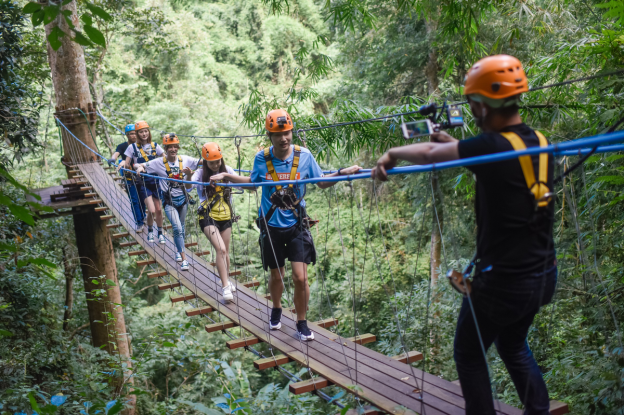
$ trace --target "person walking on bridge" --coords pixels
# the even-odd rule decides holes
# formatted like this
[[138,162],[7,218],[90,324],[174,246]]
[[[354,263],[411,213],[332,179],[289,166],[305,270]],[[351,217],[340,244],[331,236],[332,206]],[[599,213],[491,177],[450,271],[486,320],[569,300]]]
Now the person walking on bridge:
[[[189,197],[185,184],[169,180],[158,180],[160,200],[166,215],[172,225],[173,237],[177,252],[175,260],[181,263],[181,270],[189,270],[189,265],[185,253],[185,220],[187,212]],[[163,146],[165,150],[164,158],[153,159],[144,163],[136,164],[135,167],[138,173],[145,172],[149,174],[169,179],[190,181],[193,173],[199,163],[198,159],[187,156],[178,155],[180,141],[174,132],[163,136]]]
[[[494,415],[495,411],[485,352],[494,343],[512,379],[528,415],[545,415],[549,414],[549,395],[539,367],[528,345],[527,333],[539,308],[550,302],[554,294],[557,275],[556,260],[552,233],[554,210],[552,199],[554,161],[551,155],[543,154],[467,167],[476,175],[477,253],[473,262],[476,272],[471,284],[455,287],[466,291],[458,318],[454,344],[454,357],[468,414]],[[444,132],[433,133],[431,143],[420,143],[391,149],[380,158],[372,172],[372,177],[387,180],[387,173],[400,159],[417,164],[428,164],[548,145],[545,137],[522,122],[519,112],[520,94],[528,91],[528,81],[520,61],[512,56],[495,55],[476,62],[466,75],[464,91],[481,134],[460,142]]]
[[[262,187],[262,198],[259,210],[257,224],[261,232],[260,245],[264,270],[270,270],[269,288],[273,305],[269,325],[271,330],[281,329],[282,304],[281,299],[284,287],[285,259],[290,260],[294,285],[294,301],[297,317],[297,337],[304,341],[314,340],[314,335],[307,325],[306,315],[310,295],[307,272],[308,264],[316,262],[316,254],[310,229],[310,220],[306,211],[305,197],[306,186],[289,184],[284,186],[277,184],[281,180],[294,180],[318,178],[323,177],[322,171],[311,152],[306,148],[292,144],[293,134],[293,122],[290,116],[284,109],[274,109],[267,114],[265,125],[268,137],[272,145],[257,153],[250,177],[252,183],[275,182],[275,185]],[[354,174],[360,170],[359,166],[355,165],[350,167],[341,169],[325,177]],[[317,186],[322,189],[332,187],[336,182],[318,182]]]
[[192,177],[192,181],[206,183],[193,185],[197,191],[200,202],[198,213],[199,226],[214,248],[216,255],[215,263],[222,283],[222,294],[225,301],[232,301],[236,286],[229,281],[230,263],[229,251],[233,221],[235,221],[231,192],[232,187],[219,186],[217,182],[250,183],[249,177],[243,177],[236,174],[232,167],[227,166],[220,147],[215,141],[204,144],[201,151],[202,159],[202,167],[197,170]]
[[[143,229],[145,217],[145,206],[143,200],[140,198],[131,173],[125,173],[120,175],[125,178],[125,182],[132,208],[136,224],[135,223],[135,228],[139,233]],[[117,146],[115,151],[109,160],[112,163],[116,163],[121,155],[121,158],[117,164],[122,163],[124,155],[129,145],[136,144],[137,136],[135,129],[135,124],[127,124],[125,127],[125,134],[127,140]]]
[[[162,230],[163,219],[161,206],[158,194],[158,189],[154,178],[148,177],[135,176],[134,178],[140,199],[144,201],[149,213],[147,217],[148,233],[148,242],[155,242],[153,228],[154,220],[157,225],[158,237],[159,243],[164,244],[165,240]],[[145,163],[163,155],[164,151],[160,145],[153,143],[148,123],[144,121],[138,121],[135,125],[138,138],[138,143],[129,145],[124,154],[126,158],[123,165],[131,169],[135,169],[135,165]]]

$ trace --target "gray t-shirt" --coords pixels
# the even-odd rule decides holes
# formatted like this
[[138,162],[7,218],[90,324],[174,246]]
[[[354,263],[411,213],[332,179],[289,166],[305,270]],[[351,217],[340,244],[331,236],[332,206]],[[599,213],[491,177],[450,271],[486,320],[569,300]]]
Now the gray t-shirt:
[[[166,169],[163,157],[160,157],[143,164],[145,167],[147,174],[163,177],[169,177],[169,174]],[[167,192],[171,185],[171,197],[177,197],[183,195],[183,191],[182,187],[185,184],[162,180],[158,180],[162,192]],[[185,180],[185,175],[180,170],[180,164],[178,158],[173,162],[169,162],[170,173],[174,179]],[[181,155],[183,168],[189,167],[192,170],[196,170],[199,163],[198,159],[189,156]]]
[[[133,144],[128,146],[124,154],[127,157],[132,157],[132,165],[137,164],[137,159],[136,155],[141,156],[140,149],[138,144]],[[149,156],[152,152],[152,145],[148,143],[142,146],[145,153]],[[162,156],[164,153],[164,151],[160,145],[156,144],[155,145],[156,156]],[[136,154],[135,152],[136,149]]]

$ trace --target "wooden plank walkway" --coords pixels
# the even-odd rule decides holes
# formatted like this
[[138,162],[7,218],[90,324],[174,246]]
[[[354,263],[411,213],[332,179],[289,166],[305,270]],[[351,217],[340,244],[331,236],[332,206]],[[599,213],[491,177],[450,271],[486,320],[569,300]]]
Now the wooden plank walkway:
[[[423,372],[400,361],[373,351],[346,338],[337,335],[313,323],[308,323],[315,336],[315,341],[304,343],[295,338],[296,315],[285,310],[282,319],[282,330],[270,331],[268,325],[271,308],[271,301],[238,283],[234,303],[223,302],[220,281],[213,266],[187,249],[191,269],[182,272],[175,260],[175,246],[169,237],[166,244],[148,243],[146,231],[139,233],[134,231],[132,212],[127,195],[116,186],[112,178],[98,163],[79,165],[80,170],[112,213],[138,243],[171,277],[170,283],[178,282],[206,304],[197,303],[194,307],[209,306],[229,320],[242,327],[251,334],[247,339],[256,338],[271,345],[292,360],[308,367],[315,373],[391,414],[420,414],[437,415],[464,414],[464,403],[459,386],[430,374]],[[523,411],[500,402],[496,402],[498,414],[520,415]]]

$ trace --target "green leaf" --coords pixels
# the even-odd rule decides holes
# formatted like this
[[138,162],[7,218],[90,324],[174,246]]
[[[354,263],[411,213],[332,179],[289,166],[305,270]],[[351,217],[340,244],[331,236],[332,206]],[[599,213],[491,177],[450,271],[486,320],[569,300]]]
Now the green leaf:
[[620,176],[611,175],[609,176],[602,176],[595,179],[595,182],[600,182],[613,184],[617,185],[621,185],[624,184],[624,177]]
[[48,36],[48,40],[51,46],[55,51],[59,49],[62,44],[58,37],[61,37],[65,35],[65,34],[60,28],[56,27],[54,27],[51,32]]
[[75,32],[75,36],[73,40],[77,43],[83,46],[91,46],[92,44],[93,43],[80,32],[76,31]]
[[43,10],[39,10],[32,14],[31,19],[33,26],[35,27],[39,25],[43,22],[45,15],[45,14]]
[[36,202],[27,202],[27,204],[31,206],[40,211],[52,213],[54,212],[54,209],[52,207],[43,205]]
[[93,20],[90,14],[85,13],[79,18],[87,25],[91,25],[93,24]]
[[113,280],[107,279],[106,280],[107,285],[112,286],[116,286],[116,284]]
[[123,408],[123,404],[121,399],[119,399],[108,411],[106,414],[109,415],[114,415],[120,412]]
[[618,160],[622,158],[624,158],[624,155],[619,154],[615,154],[610,156],[605,159],[606,161],[610,162]]
[[61,12],[64,16],[69,17],[71,17],[72,13],[72,11],[70,10],[62,10]]
[[99,281],[95,279],[93,279],[91,280],[92,284],[97,285],[99,285]]
[[9,208],[11,212],[15,217],[32,226],[35,224],[34,219],[30,212],[28,208],[14,204],[10,204]]
[[4,251],[17,252],[17,247],[14,245],[2,242],[0,242],[0,251]]
[[41,10],[41,4],[33,2],[30,2],[24,6],[23,11],[24,14],[31,14]]
[[86,3],[87,8],[91,11],[94,15],[99,17],[105,21],[111,21],[114,19],[105,10],[98,6],[88,3]]
[[44,258],[30,258],[27,260],[30,264],[31,263],[39,265],[43,265],[47,266],[51,268],[57,268],[57,265],[51,262]]
[[39,406],[36,400],[33,392],[30,392],[28,395],[29,400],[32,408],[34,412],[40,413],[41,411]]
[[7,337],[11,337],[13,335],[12,332],[8,331],[9,330],[0,329],[0,336]]
[[175,347],[177,346],[173,343],[166,341],[167,342],[163,342],[163,346],[166,347]]
[[64,6],[70,3],[71,3],[72,0],[63,0],[62,5]]
[[104,48],[106,47],[106,42],[104,36],[99,30],[94,27],[89,25],[85,25],[84,30],[91,41],[100,46]]
[[46,6],[44,9],[44,25],[46,25],[50,23],[59,15],[60,11],[60,7],[58,6]]

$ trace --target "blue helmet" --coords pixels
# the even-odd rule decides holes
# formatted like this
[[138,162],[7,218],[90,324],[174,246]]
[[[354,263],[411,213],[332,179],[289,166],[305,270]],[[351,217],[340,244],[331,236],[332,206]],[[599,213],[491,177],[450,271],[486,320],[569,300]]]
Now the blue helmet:
[[127,135],[129,132],[134,131],[135,131],[135,124],[127,124],[125,127],[125,134]]

